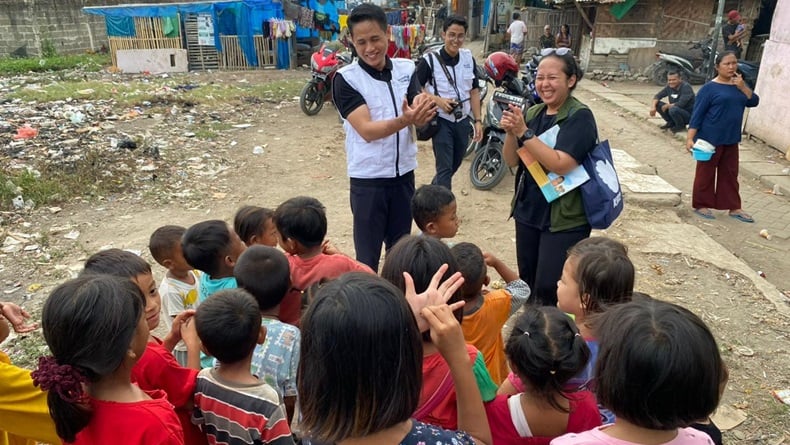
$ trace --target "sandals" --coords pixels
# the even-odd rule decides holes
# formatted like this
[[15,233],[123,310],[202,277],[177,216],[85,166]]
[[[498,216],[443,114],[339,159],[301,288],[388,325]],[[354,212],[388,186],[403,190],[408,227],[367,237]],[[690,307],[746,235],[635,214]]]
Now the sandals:
[[[711,220],[715,219],[715,217],[711,211],[710,209],[694,209],[693,212],[699,216],[705,219]],[[735,215],[730,215],[733,216]]]
[[738,220],[745,223],[753,223],[755,222],[753,218],[748,214],[744,212],[740,211],[742,212],[734,213],[730,213],[729,215],[730,217]]

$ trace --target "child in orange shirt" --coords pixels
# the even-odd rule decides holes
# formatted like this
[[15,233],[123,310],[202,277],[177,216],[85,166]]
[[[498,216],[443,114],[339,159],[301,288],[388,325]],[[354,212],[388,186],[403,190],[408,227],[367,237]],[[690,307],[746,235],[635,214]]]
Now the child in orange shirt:
[[[484,254],[475,244],[464,242],[451,247],[451,251],[465,280],[461,292],[466,303],[463,309],[464,313],[462,327],[466,341],[480,350],[484,357],[485,363],[493,381],[498,385],[502,383],[508,372],[505,358],[504,343],[501,332],[506,320],[526,302],[530,295],[530,288],[515,272],[492,254],[488,253]],[[487,290],[486,287],[490,281],[487,271],[487,266],[493,267],[507,283],[505,289]]]

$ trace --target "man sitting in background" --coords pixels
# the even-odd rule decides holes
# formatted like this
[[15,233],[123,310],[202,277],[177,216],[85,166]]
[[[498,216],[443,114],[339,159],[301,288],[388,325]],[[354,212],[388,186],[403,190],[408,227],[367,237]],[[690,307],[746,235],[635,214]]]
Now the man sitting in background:
[[[695,94],[692,88],[687,82],[683,81],[677,72],[669,72],[667,75],[667,86],[665,87],[654,96],[649,113],[652,118],[658,113],[667,122],[660,129],[669,129],[674,133],[685,130],[686,126],[689,122],[695,101]],[[668,104],[662,101],[664,97],[668,98]]]

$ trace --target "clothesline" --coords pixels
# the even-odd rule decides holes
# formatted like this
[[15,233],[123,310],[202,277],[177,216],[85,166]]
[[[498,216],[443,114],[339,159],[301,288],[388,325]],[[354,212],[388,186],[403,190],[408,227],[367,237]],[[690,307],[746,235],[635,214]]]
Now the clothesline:
[[424,41],[426,28],[424,24],[414,25],[398,26],[392,25],[388,26],[388,34],[389,40],[395,43],[395,45],[399,50],[412,49]]

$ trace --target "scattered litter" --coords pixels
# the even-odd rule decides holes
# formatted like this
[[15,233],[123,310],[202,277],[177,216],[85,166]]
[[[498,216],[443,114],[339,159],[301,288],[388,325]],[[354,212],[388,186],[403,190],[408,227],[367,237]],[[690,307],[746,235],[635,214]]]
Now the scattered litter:
[[49,207],[48,209],[51,214],[56,214],[62,211],[62,208],[58,207]]
[[790,389],[785,389],[781,390],[775,390],[770,393],[778,400],[783,403],[787,405],[790,405]]
[[264,148],[261,146],[255,146],[252,151],[253,154],[255,155],[259,155],[264,154]]
[[40,283],[33,283],[28,286],[27,291],[31,293],[35,292],[42,288],[42,284]]
[[66,239],[72,240],[76,240],[79,238],[80,234],[80,232],[76,230],[73,230],[62,236]]
[[766,274],[762,271],[757,271],[757,273],[760,277],[765,278],[766,278]]
[[779,196],[782,196],[783,194],[781,191],[779,184],[774,184],[772,191],[772,194]]
[[13,140],[22,140],[34,138],[38,135],[38,130],[29,126],[24,126],[17,129],[17,134],[13,136]]
[[771,240],[771,236],[766,228],[759,231],[759,236],[766,239],[767,240]]
[[245,123],[243,124],[236,124],[232,126],[232,127],[241,129],[248,128],[253,126],[253,124]]
[[130,138],[126,137],[118,141],[117,147],[119,148],[133,150],[137,148],[137,143],[133,140]]
[[231,141],[229,145],[232,147],[237,145],[238,143],[238,142],[234,140],[235,141]]
[[734,352],[739,355],[742,356],[747,357],[751,357],[755,355],[755,352],[751,349],[747,347],[743,346],[739,346],[735,348],[734,347]]
[[658,275],[663,275],[664,271],[661,265],[657,264],[651,264],[651,269],[653,269],[656,273]]
[[736,427],[742,423],[747,419],[747,414],[741,410],[725,404],[721,404],[710,418],[721,431],[728,431]]

